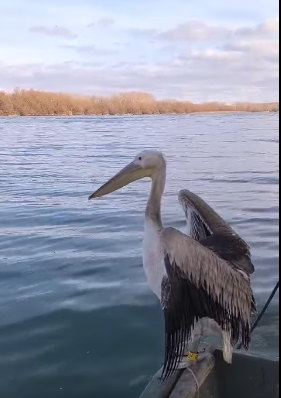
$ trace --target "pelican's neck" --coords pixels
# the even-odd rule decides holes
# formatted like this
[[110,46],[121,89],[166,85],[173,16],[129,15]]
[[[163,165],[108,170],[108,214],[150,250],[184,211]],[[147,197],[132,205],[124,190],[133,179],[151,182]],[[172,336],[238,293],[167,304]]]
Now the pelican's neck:
[[161,200],[164,192],[166,179],[166,167],[164,164],[162,168],[156,171],[152,177],[152,182],[151,189],[149,197],[146,208],[145,217],[148,222],[152,223],[157,230],[161,230],[163,227],[161,216]]

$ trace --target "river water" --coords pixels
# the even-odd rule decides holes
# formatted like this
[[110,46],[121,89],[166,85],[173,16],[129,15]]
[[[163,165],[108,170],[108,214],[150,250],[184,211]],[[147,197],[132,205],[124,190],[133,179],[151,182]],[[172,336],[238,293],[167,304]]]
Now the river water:
[[[181,229],[184,225],[184,216],[177,202],[178,189],[187,188],[199,194],[217,210],[251,246],[256,272],[253,278],[253,286],[259,306],[264,303],[279,276],[279,114],[224,114],[172,116],[156,116],[1,118],[0,125],[0,397],[8,398],[137,398],[151,377],[163,363],[163,319],[159,303],[147,286],[142,266],[142,242],[144,209],[150,186],[149,181],[139,181],[99,201],[87,202],[88,195],[129,161],[144,148],[155,148],[164,151],[168,163],[166,192],[163,201],[163,222]],[[279,348],[279,301],[276,297],[254,335],[251,350],[277,357]]]

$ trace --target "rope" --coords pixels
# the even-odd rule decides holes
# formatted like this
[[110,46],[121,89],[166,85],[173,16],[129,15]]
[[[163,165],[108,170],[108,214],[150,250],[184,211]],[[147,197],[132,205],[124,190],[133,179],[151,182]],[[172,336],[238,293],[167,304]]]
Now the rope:
[[188,367],[187,369],[192,375],[195,381],[195,382],[197,389],[197,394],[198,398],[200,398],[200,387],[198,379],[197,380],[196,376],[192,370]]
[[[279,281],[278,281],[275,286],[272,292],[262,310],[251,327],[251,331],[250,329],[251,335],[260,322],[263,316],[279,288]],[[237,347],[237,349],[241,349],[243,345],[243,343],[239,343],[239,344]]]

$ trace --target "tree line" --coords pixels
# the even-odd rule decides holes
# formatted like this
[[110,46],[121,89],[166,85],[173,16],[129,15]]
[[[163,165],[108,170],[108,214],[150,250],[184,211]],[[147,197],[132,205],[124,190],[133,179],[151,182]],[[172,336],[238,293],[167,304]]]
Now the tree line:
[[269,103],[248,103],[244,102],[230,104],[217,102],[209,102],[198,104],[193,103],[189,101],[169,100],[157,100],[153,95],[143,92],[131,92],[121,93],[110,97],[92,96],[83,96],[34,90],[21,90],[17,89],[10,93],[0,91],[0,116],[38,116],[71,115],[113,115],[132,114],[136,115],[147,114],[167,114],[171,113],[180,114],[184,114],[200,112],[279,112],[279,102]]

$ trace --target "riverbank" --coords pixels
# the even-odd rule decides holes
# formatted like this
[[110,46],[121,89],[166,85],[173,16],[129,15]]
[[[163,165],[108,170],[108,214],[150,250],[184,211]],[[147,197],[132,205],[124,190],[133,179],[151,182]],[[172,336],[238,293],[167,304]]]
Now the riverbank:
[[241,102],[237,103],[209,102],[199,104],[188,101],[170,100],[157,100],[151,94],[140,92],[131,92],[123,93],[109,97],[87,96],[29,90],[16,90],[11,93],[0,92],[0,116],[67,116],[100,115],[142,115],[165,114],[220,113],[253,112],[279,112],[279,102],[269,103],[253,103]]
[[65,117],[74,116],[78,117],[85,116],[136,116],[145,115],[143,116],[155,115],[191,115],[206,115],[215,114],[213,115],[220,114],[234,114],[265,113],[279,113],[279,109],[278,111],[204,111],[206,112],[201,111],[197,111],[181,113],[175,113],[177,112],[169,113],[153,113],[148,114],[144,113],[141,114],[131,113],[105,114],[107,113],[101,114],[47,114],[49,115],[44,114],[40,114],[36,115],[32,114],[18,115],[20,114],[6,115],[0,115],[0,117],[20,117],[18,118],[25,117]]

